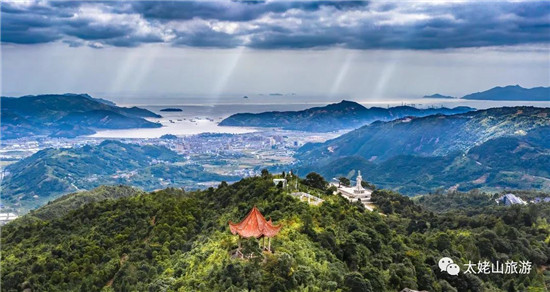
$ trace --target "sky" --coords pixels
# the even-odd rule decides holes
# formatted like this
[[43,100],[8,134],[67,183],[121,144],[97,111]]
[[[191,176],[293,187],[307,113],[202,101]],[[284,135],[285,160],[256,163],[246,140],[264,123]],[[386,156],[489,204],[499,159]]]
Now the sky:
[[550,2],[544,1],[452,1],[409,1],[397,2],[375,1],[227,1],[1,1],[1,92],[4,97],[31,94],[76,92],[118,100],[149,99],[155,104],[171,98],[220,101],[248,95],[256,99],[275,99],[274,93],[286,94],[288,99],[338,100],[343,98],[367,101],[414,98],[435,93],[458,96],[499,86],[519,84],[524,87],[550,86]]

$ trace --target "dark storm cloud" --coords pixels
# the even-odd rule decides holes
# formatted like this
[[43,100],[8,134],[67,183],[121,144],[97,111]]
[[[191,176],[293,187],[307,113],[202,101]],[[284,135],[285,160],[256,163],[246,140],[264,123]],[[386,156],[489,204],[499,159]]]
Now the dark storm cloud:
[[63,36],[56,28],[52,27],[54,25],[46,16],[42,15],[38,11],[34,13],[27,13],[15,7],[10,7],[5,3],[1,3],[1,11],[2,15],[0,36],[3,42],[11,43],[30,44],[34,44],[54,41],[59,39]]
[[82,25],[71,26],[63,30],[67,35],[72,36],[79,38],[83,40],[106,40],[118,37],[123,37],[129,34],[132,29],[127,27],[114,26],[110,25],[96,25],[89,23]]
[[166,20],[188,20],[194,18],[234,21],[248,21],[256,19],[268,13],[283,13],[291,9],[296,9],[304,11],[315,11],[324,6],[329,6],[341,10],[367,6],[368,2],[364,1],[298,1],[294,2],[286,1],[275,2],[257,1],[225,1],[221,2],[207,1],[188,1],[158,2],[140,1],[132,4],[134,11],[140,13],[146,18],[150,18]]
[[72,2],[68,1],[23,3],[5,1],[1,4],[2,24],[2,43],[33,44],[60,41],[74,47],[84,45],[99,48],[105,46],[135,47],[145,43],[163,42],[176,46],[209,47],[228,48],[243,46],[260,49],[295,49],[340,47],[360,49],[415,49],[420,50],[546,43],[550,42],[550,3],[545,1],[531,2],[480,2],[431,5],[423,2],[401,4],[357,1],[182,1],[166,2],[143,1],[129,2]]

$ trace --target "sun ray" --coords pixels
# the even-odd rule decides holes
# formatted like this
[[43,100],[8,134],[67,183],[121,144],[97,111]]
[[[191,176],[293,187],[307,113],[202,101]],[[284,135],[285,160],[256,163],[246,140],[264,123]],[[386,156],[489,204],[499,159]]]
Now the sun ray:
[[350,65],[353,63],[355,55],[355,51],[350,50],[346,50],[346,54],[345,59],[342,63],[335,78],[330,91],[330,97],[335,97],[333,96],[337,95],[342,93],[340,92],[342,83],[345,79],[350,68]]
[[238,68],[239,61],[245,49],[244,47],[240,47],[227,52],[226,61],[223,67],[219,73],[217,80],[212,88],[211,93],[212,97],[214,98],[213,102],[217,103],[222,96],[226,89],[229,81],[233,75],[234,71]]

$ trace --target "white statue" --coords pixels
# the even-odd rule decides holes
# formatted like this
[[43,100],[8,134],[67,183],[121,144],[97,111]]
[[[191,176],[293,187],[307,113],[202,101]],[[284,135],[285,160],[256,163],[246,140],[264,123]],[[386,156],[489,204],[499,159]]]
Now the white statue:
[[356,193],[362,193],[366,190],[362,187],[362,178],[360,170],[358,171],[358,175],[356,179],[356,187],[354,191]]

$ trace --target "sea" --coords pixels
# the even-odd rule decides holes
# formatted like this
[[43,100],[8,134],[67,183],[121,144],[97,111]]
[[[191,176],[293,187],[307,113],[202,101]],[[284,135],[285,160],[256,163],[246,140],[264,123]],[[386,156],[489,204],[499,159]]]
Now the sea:
[[[194,103],[182,102],[190,100],[176,98],[162,99],[162,104],[148,104],[152,99],[125,99],[116,104],[120,106],[138,106],[149,110],[162,116],[162,118],[151,118],[147,120],[160,123],[164,126],[160,128],[138,129],[106,130],[99,131],[89,137],[102,138],[157,138],[165,134],[172,134],[178,136],[185,136],[206,133],[222,133],[241,134],[254,132],[260,130],[256,128],[219,126],[219,122],[231,115],[237,113],[259,113],[269,111],[295,111],[315,107],[320,107],[339,101],[333,100],[319,100],[293,97],[293,98],[281,98],[282,102],[266,102],[265,99],[259,101],[254,99],[244,98],[227,102],[211,103],[211,100],[205,99],[203,104],[200,100],[192,100]],[[467,106],[479,109],[485,109],[494,107],[515,106],[521,106],[550,107],[550,101],[499,101],[419,98],[421,99],[391,100],[376,101],[364,100],[354,100],[366,107],[391,107],[403,105],[413,106],[418,108]],[[160,111],[166,108],[177,108],[183,110],[180,112]]]

